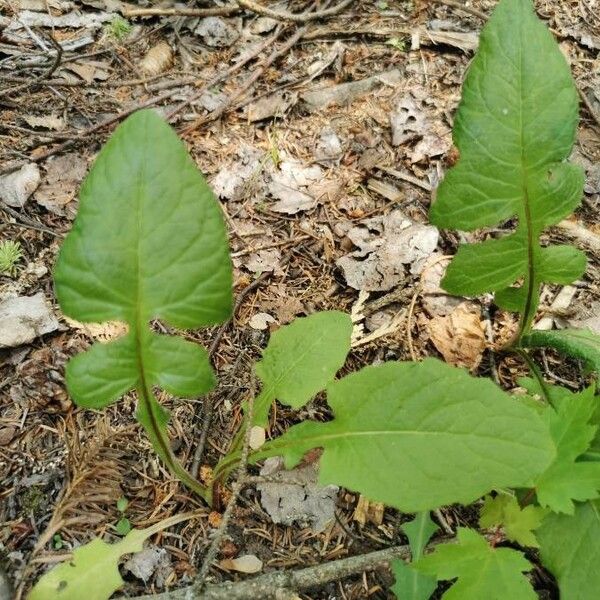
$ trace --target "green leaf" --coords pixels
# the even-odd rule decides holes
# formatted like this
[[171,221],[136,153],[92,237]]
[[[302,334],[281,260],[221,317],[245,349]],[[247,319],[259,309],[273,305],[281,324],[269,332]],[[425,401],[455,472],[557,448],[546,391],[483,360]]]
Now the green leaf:
[[502,526],[507,538],[523,546],[535,547],[539,546],[533,531],[538,528],[547,512],[545,509],[531,505],[521,508],[515,497],[503,494],[495,497],[487,496],[481,510],[479,525],[483,528]]
[[600,521],[600,501],[596,501],[577,504],[572,516],[551,514],[544,521],[537,533],[540,544],[540,551],[542,562],[557,579],[560,591],[560,600],[596,600],[600,587]]
[[[437,583],[435,578],[418,572],[410,565],[401,560],[394,560],[391,565],[395,580],[395,584],[391,589],[399,600],[427,600],[436,589]],[[429,540],[438,528],[431,519],[428,512],[424,511],[417,514],[414,520],[401,525],[409,540],[413,563],[422,556],[423,551]]]
[[537,600],[537,596],[526,577],[522,573],[532,570],[533,566],[520,552],[507,548],[491,548],[483,537],[473,530],[459,527],[457,534],[458,543],[438,545],[432,554],[421,559],[415,564],[415,568],[428,575],[434,576],[439,580],[447,580],[458,578],[456,583],[441,597],[445,600],[504,600],[509,598],[513,600]]
[[311,448],[324,448],[320,466],[321,484],[336,484],[359,492],[372,499],[408,512],[417,512],[456,502],[467,504],[491,490],[506,487],[531,487],[537,475],[547,468],[555,456],[555,449],[547,427],[536,412],[502,391],[490,381],[471,377],[465,371],[451,367],[431,358],[419,363],[387,363],[383,365],[367,367],[327,386],[328,400],[336,418],[328,423],[305,422],[292,427],[285,435],[270,442],[250,457],[252,461],[275,455],[283,455],[288,467],[295,466]]
[[[530,0],[501,0],[481,33],[479,49],[468,71],[454,126],[454,141],[460,152],[460,160],[448,173],[438,189],[437,198],[430,211],[430,221],[441,227],[472,231],[478,228],[492,226],[516,217],[518,223],[515,231],[498,239],[491,239],[479,244],[461,246],[447,271],[442,285],[450,294],[473,295],[497,291],[496,301],[502,306],[522,313],[522,330],[528,329],[536,310],[541,282],[569,283],[585,271],[586,257],[576,249],[562,246],[542,248],[538,240],[543,230],[571,213],[580,202],[584,180],[582,168],[562,162],[569,156],[574,141],[578,117],[578,95],[567,63],[548,30],[535,14]],[[510,287],[521,280],[520,288]]]
[[417,514],[413,520],[407,523],[404,523],[401,527],[408,538],[413,561],[417,560],[423,553],[425,547],[435,532],[437,531],[438,527],[431,519],[428,511],[424,511]]
[[557,448],[557,456],[551,465],[538,479],[535,484],[538,501],[542,506],[551,508],[555,512],[573,514],[574,508],[573,500],[584,501],[598,497],[600,490],[600,462],[590,462],[577,460],[590,446],[598,428],[590,423],[596,409],[596,401],[592,387],[582,393],[578,394],[556,396],[557,403],[556,407],[546,407],[545,416]]
[[115,527],[115,530],[119,535],[124,536],[130,532],[132,528],[130,521],[126,517],[122,517],[117,523]]
[[55,567],[40,578],[29,595],[28,600],[93,600],[108,600],[124,583],[119,573],[118,564],[122,555],[139,552],[143,549],[143,542],[152,535],[175,524],[189,519],[192,515],[186,514],[167,519],[143,530],[132,530],[119,542],[110,545],[97,538],[86,544],[75,549],[71,559]]
[[587,363],[591,369],[600,373],[600,336],[588,329],[562,329],[564,330],[542,331],[534,331],[523,338],[522,343],[523,347],[551,347],[562,353],[572,357],[581,359]]
[[232,304],[231,271],[226,233],[219,205],[176,134],[154,111],[136,112],[120,125],[100,153],[81,190],[79,210],[73,228],[63,243],[55,271],[56,292],[61,308],[67,316],[83,322],[122,321],[128,325],[128,334],[107,344],[95,344],[90,350],[73,358],[67,366],[66,379],[71,396],[78,405],[89,408],[102,408],[133,389],[138,391],[138,418],[149,434],[157,451],[174,473],[192,487],[197,484],[185,474],[172,456],[166,431],[168,413],[159,406],[151,388],[156,385],[177,396],[189,397],[205,393],[214,386],[214,377],[206,351],[197,345],[178,337],[160,335],[151,331],[150,322],[157,318],[176,328],[195,328],[219,323],[229,316]]
[[255,405],[255,423],[262,426],[266,425],[270,404],[276,399],[285,404],[297,409],[306,404],[334,378],[336,373],[343,365],[350,348],[352,325],[350,317],[345,313],[334,311],[326,311],[316,313],[308,317],[297,319],[273,333],[260,361],[256,365],[256,373],[264,386],[259,399]]

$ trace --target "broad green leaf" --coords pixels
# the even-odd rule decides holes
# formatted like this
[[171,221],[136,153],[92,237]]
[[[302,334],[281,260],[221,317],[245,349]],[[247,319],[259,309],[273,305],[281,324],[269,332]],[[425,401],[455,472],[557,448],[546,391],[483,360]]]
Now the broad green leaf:
[[28,596],[28,600],[108,600],[124,583],[118,569],[119,561],[123,555],[139,552],[143,549],[143,542],[152,535],[175,524],[189,519],[192,515],[186,514],[167,519],[143,530],[132,530],[118,543],[109,544],[97,538],[86,544],[75,549],[72,558],[53,568],[40,578]]
[[546,407],[545,416],[557,448],[557,456],[548,469],[540,475],[535,484],[538,501],[542,506],[551,508],[555,512],[573,513],[574,507],[573,500],[584,501],[598,497],[600,490],[600,462],[577,461],[579,457],[586,452],[594,439],[597,428],[589,423],[596,409],[596,401],[593,388],[589,388],[584,393],[578,394],[556,396],[557,403],[556,407]]
[[562,353],[572,357],[581,359],[587,363],[589,367],[600,374],[600,336],[588,329],[562,329],[564,330],[542,331],[534,331],[529,335],[525,336],[522,341],[522,345],[526,347],[551,347]]
[[[399,600],[427,600],[435,590],[437,586],[437,582],[435,578],[419,572],[412,568],[412,564],[407,564],[402,560],[394,560],[391,565],[395,580],[392,590]],[[431,519],[428,512],[424,511],[416,515],[415,519],[401,526],[409,540],[413,563],[420,558],[427,543],[438,528]]]
[[[527,330],[536,310],[541,282],[569,283],[585,271],[586,257],[576,249],[563,246],[542,248],[538,240],[543,230],[571,213],[580,202],[584,179],[583,170],[576,166],[562,162],[569,156],[574,141],[578,117],[578,95],[567,63],[547,28],[536,16],[530,0],[501,0],[481,33],[479,49],[468,71],[454,126],[454,141],[460,152],[460,160],[447,174],[440,186],[430,212],[430,221],[441,227],[472,231],[480,227],[494,226],[516,216],[518,223],[515,231],[498,239],[491,239],[479,244],[461,246],[447,271],[443,286],[450,293],[464,295],[497,292],[496,299],[503,307],[523,313],[522,329]],[[520,288],[510,287],[520,281]]]
[[545,509],[531,505],[521,508],[516,498],[509,495],[502,494],[495,497],[487,496],[482,507],[479,522],[480,527],[487,528],[498,526],[502,526],[507,538],[523,546],[535,547],[539,546],[533,531],[538,528],[547,512]]
[[324,448],[320,466],[321,484],[337,484],[359,492],[372,499],[408,512],[419,512],[455,502],[467,504],[491,490],[506,487],[531,487],[535,478],[550,465],[556,453],[547,426],[536,412],[502,391],[490,381],[471,377],[465,372],[432,359],[418,363],[387,363],[383,365],[367,367],[327,386],[328,400],[336,418],[328,423],[305,422],[292,427],[285,435],[270,442],[250,457],[254,461],[273,455],[283,455],[288,467],[294,466],[311,448]]
[[352,325],[350,317],[345,313],[334,311],[326,311],[316,313],[308,317],[297,319],[273,333],[260,361],[256,365],[256,372],[263,385],[260,402],[255,405],[255,423],[262,426],[266,425],[270,404],[275,399],[294,408],[300,408],[308,402],[332,380],[337,372],[343,365],[350,348]]
[[520,552],[509,548],[492,548],[482,536],[472,529],[459,528],[457,534],[458,543],[438,545],[433,553],[419,560],[415,565],[416,569],[428,575],[434,576],[439,580],[447,580],[458,578],[455,584],[441,597],[445,600],[537,600],[537,596],[524,574],[534,567]]
[[600,500],[576,504],[574,515],[550,514],[536,533],[540,543],[540,551],[542,562],[557,579],[560,591],[560,600],[596,600],[600,587],[600,518]]
[[56,292],[63,313],[82,322],[122,321],[128,325],[128,334],[107,344],[95,344],[90,350],[75,357],[67,364],[66,379],[70,394],[79,406],[100,409],[134,388],[138,391],[138,418],[148,432],[159,454],[179,477],[183,476],[180,467],[175,464],[166,434],[167,412],[158,405],[151,388],[156,385],[177,396],[189,397],[207,392],[214,384],[214,377],[206,351],[197,345],[178,337],[160,335],[151,331],[150,322],[159,318],[173,327],[194,328],[219,323],[229,316],[232,304],[231,271],[226,233],[220,208],[207,184],[172,129],[154,111],[140,111],[129,117],[115,132],[100,153],[81,190],[79,210],[73,228],[63,243],[55,271]]

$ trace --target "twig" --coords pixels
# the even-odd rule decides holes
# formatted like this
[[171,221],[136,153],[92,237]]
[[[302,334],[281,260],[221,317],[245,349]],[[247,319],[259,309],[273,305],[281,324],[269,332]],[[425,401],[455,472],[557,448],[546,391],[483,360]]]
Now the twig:
[[111,125],[119,122],[134,112],[141,109],[150,107],[179,93],[179,90],[175,89],[162,94],[137,104],[121,112],[106,120],[96,124],[78,133],[77,136],[27,160],[19,161],[0,169],[0,176],[14,171],[20,168],[29,162],[40,162],[48,158],[69,148],[73,145],[82,140],[87,141],[89,136]]
[[416,286],[408,311],[406,326],[407,340],[410,354],[411,356],[411,360],[417,362],[417,357],[414,349],[412,337],[412,329],[414,309],[419,295],[422,289],[422,284],[420,283]]
[[204,591],[198,590],[195,585],[180,589],[152,596],[142,596],[137,600],[246,600],[253,598],[264,600],[275,600],[282,589],[303,590],[314,588],[359,573],[376,569],[390,563],[394,559],[408,560],[410,556],[410,549],[408,545],[403,545],[339,560],[298,570],[286,570],[269,573],[243,582],[228,582],[221,584],[208,586]]
[[122,13],[124,17],[159,16],[175,16],[198,17],[221,16],[228,16],[240,12],[241,8],[237,5],[231,4],[222,7],[206,8],[151,8],[129,9],[123,9]]
[[590,114],[595,121],[597,125],[600,125],[600,114],[596,110],[589,99],[585,93],[578,84],[577,87],[580,96]]
[[23,227],[32,229],[46,233],[55,237],[62,238],[63,234],[56,232],[51,229],[39,224],[35,221],[6,205],[0,201],[0,209],[16,219],[17,223],[6,223],[6,225],[17,225]]
[[223,538],[237,502],[238,496],[243,486],[244,480],[246,473],[250,444],[250,434],[252,426],[254,403],[255,387],[253,381],[250,387],[250,394],[248,400],[246,419],[246,429],[245,434],[238,471],[238,476],[232,487],[231,494],[231,498],[228,505],[223,514],[221,522],[206,555],[201,568],[193,586],[194,592],[198,594],[202,593],[204,586],[206,577],[213,562],[219,550]]
[[237,0],[238,5],[260,15],[283,21],[292,21],[298,23],[305,23],[309,21],[325,18],[339,14],[344,9],[352,4],[354,0],[343,0],[336,6],[322,10],[313,12],[293,13],[286,11],[278,11],[265,7],[261,4],[253,0]]
[[264,50],[273,45],[284,30],[283,26],[278,26],[273,35],[266,40],[251,53],[243,57],[235,63],[228,69],[220,73],[206,83],[190,97],[185,100],[167,114],[167,120],[171,121],[172,119],[186,107],[194,102],[198,99],[209,89],[228,78],[245,65],[256,57]]
[[219,118],[227,111],[234,107],[234,102],[244,95],[273,63],[281,56],[293,47],[304,35],[308,31],[308,26],[303,26],[296,31],[283,45],[282,47],[273,51],[233,94],[229,97],[228,101],[207,116],[200,117],[182,131],[182,135],[190,133],[199,127],[203,125]]
[[471,15],[476,16],[483,20],[488,20],[488,15],[478,10],[464,5],[464,3],[457,0],[433,0],[433,2],[450,7],[455,8],[464,12]]

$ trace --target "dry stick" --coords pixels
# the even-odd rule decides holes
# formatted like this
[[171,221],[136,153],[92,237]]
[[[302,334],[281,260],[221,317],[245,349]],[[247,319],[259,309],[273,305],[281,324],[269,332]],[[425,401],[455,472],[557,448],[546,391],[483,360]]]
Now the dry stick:
[[49,150],[27,160],[19,161],[0,169],[0,176],[14,171],[20,168],[29,162],[40,162],[70,147],[79,141],[85,140],[92,134],[115,123],[119,122],[134,112],[141,109],[150,107],[179,93],[179,90],[171,90],[160,95],[137,104],[123,111],[108,119],[79,132],[77,136],[50,149]]
[[354,0],[343,0],[336,6],[319,11],[299,13],[293,13],[286,11],[278,11],[268,8],[253,0],[237,0],[238,5],[263,16],[266,16],[274,19],[286,21],[292,21],[298,23],[305,23],[309,21],[325,18],[339,14],[344,9],[352,4]]
[[[248,294],[259,287],[266,279],[272,275],[271,271],[266,271],[240,292],[234,306],[231,318],[221,325],[216,334],[209,348],[209,357],[213,357],[225,332],[233,320],[237,311],[241,306]],[[214,403],[207,400],[202,404],[206,406],[198,444],[195,450],[190,473],[197,478],[201,459],[206,443],[208,436],[208,432],[212,423],[215,408]],[[289,260],[289,256],[282,260],[282,265]]]
[[246,428],[242,450],[238,470],[238,476],[232,487],[231,494],[231,498],[228,505],[223,514],[221,522],[207,553],[193,587],[196,593],[201,593],[210,568],[218,552],[234,509],[237,502],[238,496],[243,486],[244,480],[246,473],[250,444],[250,435],[252,426],[255,389],[254,380],[252,380],[249,392],[246,420]]
[[172,110],[166,116],[167,120],[171,121],[176,115],[189,105],[201,97],[207,90],[228,78],[238,70],[259,55],[264,50],[273,45],[284,30],[283,26],[278,26],[273,35],[266,40],[251,53],[235,63],[228,69],[207,82],[197,91],[191,96],[185,100]]
[[182,131],[182,135],[190,133],[199,127],[203,125],[219,118],[227,111],[232,108],[233,103],[247,92],[273,63],[281,56],[290,50],[304,35],[308,31],[308,26],[303,26],[296,31],[284,44],[281,48],[274,50],[230,98],[220,107],[211,113],[196,120]]
[[595,120],[596,124],[600,125],[600,114],[596,110],[587,96],[584,90],[581,89],[579,83],[577,83],[577,88],[580,96],[593,119]]
[[63,234],[54,231],[40,224],[10,207],[0,201],[0,209],[13,217],[18,223],[7,223],[7,225],[17,225],[43,232],[56,237],[60,238],[64,237]]
[[488,15],[478,10],[464,5],[464,3],[457,0],[433,0],[435,3],[455,8],[460,10],[466,13],[471,15],[476,16],[483,20],[488,20]]
[[238,582],[228,582],[216,585],[211,585],[202,591],[197,590],[195,585],[152,596],[142,596],[137,600],[245,600],[252,598],[263,600],[273,600],[279,597],[283,589],[304,590],[322,586],[334,581],[369,570],[373,570],[390,563],[393,559],[402,559],[406,560],[410,558],[410,549],[407,545],[394,547],[357,556],[329,562],[299,570],[276,571],[249,580]]
[[128,17],[151,16],[177,16],[198,17],[221,16],[228,16],[240,12],[240,6],[231,4],[221,7],[199,9],[193,8],[156,8],[124,9],[122,12],[123,16]]

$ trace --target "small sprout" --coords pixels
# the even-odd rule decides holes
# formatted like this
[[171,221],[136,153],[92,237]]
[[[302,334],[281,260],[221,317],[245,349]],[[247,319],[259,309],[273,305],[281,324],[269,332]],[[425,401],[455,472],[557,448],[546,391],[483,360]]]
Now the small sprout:
[[122,536],[127,535],[131,531],[132,527],[130,521],[126,517],[122,517],[117,523],[115,529],[118,534]]
[[126,510],[128,506],[129,502],[126,497],[122,497],[118,499],[117,504],[117,508],[118,510],[121,514],[125,513]]
[[23,256],[20,242],[8,240],[0,242],[0,274],[15,277],[17,270],[16,265]]
[[57,533],[53,536],[52,541],[52,545],[55,550],[60,550],[64,547],[64,543],[62,537],[60,534],[61,533]]
[[386,41],[386,44],[391,46],[404,53],[407,49],[407,40],[403,38],[397,37],[393,37]]
[[130,502],[123,496],[118,499],[117,504],[117,510],[121,513],[121,517],[114,528],[119,535],[123,536],[127,535],[132,528],[131,524],[128,518],[125,517],[125,512]]
[[108,37],[117,41],[122,41],[128,36],[132,29],[132,25],[125,19],[119,15],[116,15],[104,28],[105,35]]

